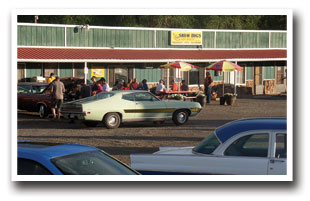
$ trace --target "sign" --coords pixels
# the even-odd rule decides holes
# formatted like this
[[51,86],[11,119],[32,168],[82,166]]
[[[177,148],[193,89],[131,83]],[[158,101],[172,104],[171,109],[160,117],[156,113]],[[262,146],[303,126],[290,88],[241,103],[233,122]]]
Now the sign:
[[91,78],[93,76],[100,77],[104,77],[104,67],[96,66],[97,67],[92,67],[91,70]]
[[198,32],[180,31],[171,31],[171,45],[202,45],[202,32]]

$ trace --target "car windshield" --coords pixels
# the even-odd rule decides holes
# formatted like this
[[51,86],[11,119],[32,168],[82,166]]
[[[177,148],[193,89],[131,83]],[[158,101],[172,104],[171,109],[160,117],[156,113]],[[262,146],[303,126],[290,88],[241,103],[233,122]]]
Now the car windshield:
[[199,144],[195,147],[193,149],[194,152],[205,154],[211,154],[220,144],[220,143],[215,134],[214,132],[207,137]]
[[88,151],[90,152],[85,152],[74,154],[64,156],[52,159],[52,163],[65,175],[137,175],[138,173],[126,166],[119,162],[102,151]]

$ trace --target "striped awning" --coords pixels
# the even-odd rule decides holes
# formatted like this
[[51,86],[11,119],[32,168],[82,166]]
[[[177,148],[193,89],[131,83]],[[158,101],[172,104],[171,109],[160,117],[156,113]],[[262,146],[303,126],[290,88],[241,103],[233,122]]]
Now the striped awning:
[[241,50],[231,49],[219,50],[213,49],[203,50],[205,49],[197,50],[192,50],[156,49],[110,49],[88,48],[55,48],[33,47],[17,47],[17,61],[32,62],[78,62],[82,61],[87,62],[158,62],[181,61],[197,62],[221,60],[223,59],[230,60],[258,61],[277,60],[286,60],[287,56],[287,49],[247,49]]

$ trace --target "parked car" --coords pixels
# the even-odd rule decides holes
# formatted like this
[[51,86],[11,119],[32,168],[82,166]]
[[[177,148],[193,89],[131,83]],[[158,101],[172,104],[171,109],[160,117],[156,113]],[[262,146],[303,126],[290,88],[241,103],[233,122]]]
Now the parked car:
[[254,118],[235,121],[226,124],[218,128],[195,147],[161,147],[159,151],[152,154],[131,154],[131,167],[143,174],[201,174],[256,175],[286,175],[287,133],[286,128],[287,122],[286,118]]
[[[18,85],[17,93],[18,99],[18,109],[22,110],[26,110],[32,112],[39,112],[40,117],[45,117],[49,114],[51,113],[50,102],[51,104],[50,89],[50,84],[46,83],[32,82],[19,82]],[[64,101],[69,101],[73,100],[74,96],[72,95],[73,91],[73,88],[78,85],[82,82],[84,81],[84,79],[67,77],[68,78],[61,78],[61,80],[64,84],[65,86],[66,92],[64,95]]]
[[129,167],[98,148],[84,145],[74,144],[53,145],[53,144],[37,142],[26,142],[18,142],[18,175],[138,175],[139,173]]
[[149,92],[141,90],[126,90],[122,91],[103,92],[91,97],[86,98],[70,102],[63,104],[61,111],[65,118],[82,120],[87,126],[96,126],[99,122],[103,122],[107,128],[118,128],[120,123],[124,122],[143,121],[141,122],[147,121],[162,122],[169,119],[172,119],[176,125],[181,125],[187,122],[189,117],[197,115],[201,110],[200,104],[196,102],[161,100]]

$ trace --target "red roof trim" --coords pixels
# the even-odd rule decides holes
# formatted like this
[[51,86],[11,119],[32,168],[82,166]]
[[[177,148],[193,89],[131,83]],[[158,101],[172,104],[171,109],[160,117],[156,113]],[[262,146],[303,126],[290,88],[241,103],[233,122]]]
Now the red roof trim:
[[158,50],[154,49],[152,50],[112,49],[85,49],[63,48],[38,48],[18,47],[18,59],[21,60],[201,60],[232,59],[274,59],[272,58],[282,59],[280,58],[287,59],[287,51],[284,49],[275,49],[253,50]]

